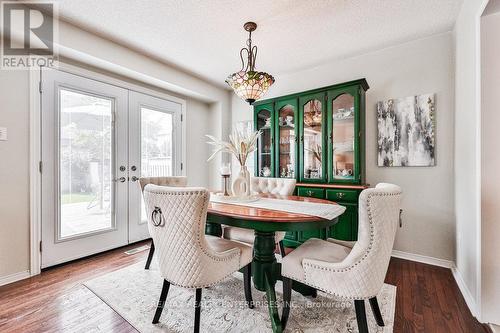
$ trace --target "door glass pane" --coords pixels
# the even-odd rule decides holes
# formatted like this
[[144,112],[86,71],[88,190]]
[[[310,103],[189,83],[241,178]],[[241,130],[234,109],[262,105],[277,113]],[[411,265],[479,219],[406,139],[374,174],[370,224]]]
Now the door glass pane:
[[61,89],[59,102],[60,110],[60,137],[59,144],[60,164],[59,168],[60,186],[59,190],[60,198],[60,212],[59,239],[85,233],[111,228],[114,222],[112,217],[113,207],[112,203],[113,191],[112,181],[113,131],[112,114],[114,106],[112,100],[66,89]]
[[257,130],[261,130],[262,133],[258,142],[258,166],[259,176],[268,177],[272,175],[271,170],[271,156],[272,142],[271,134],[272,136],[271,125],[271,112],[268,110],[263,109],[257,113]]
[[333,174],[335,179],[354,179],[354,146],[355,130],[354,115],[355,111],[354,106],[354,97],[349,94],[341,94],[332,101],[332,117],[333,125],[332,129],[333,165]]
[[304,145],[304,179],[321,179],[323,175],[322,170],[322,123],[322,102],[318,100],[311,100],[304,105],[304,135],[303,141]]
[[[141,143],[141,177],[148,177],[173,176],[172,146],[173,148],[173,118],[172,114],[144,107],[141,107],[141,133],[140,137]],[[141,199],[141,221],[145,222],[147,219],[143,199]]]
[[279,111],[279,116],[278,120],[279,124],[279,177],[284,178],[295,178],[295,160],[296,162],[295,145],[296,136],[295,127],[295,121],[294,117],[295,111],[293,105],[284,105]]

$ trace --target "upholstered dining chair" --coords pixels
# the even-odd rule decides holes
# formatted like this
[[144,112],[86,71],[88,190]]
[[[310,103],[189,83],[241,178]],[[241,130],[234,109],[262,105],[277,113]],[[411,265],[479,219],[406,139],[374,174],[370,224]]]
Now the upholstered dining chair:
[[[257,193],[287,196],[292,195],[295,189],[296,179],[277,178],[255,177],[251,177],[251,191]],[[223,226],[223,238],[238,241],[253,245],[254,239],[254,231],[250,229],[240,228],[237,227]],[[287,232],[276,232],[275,240],[279,247],[281,255],[283,258],[285,255],[283,240]]]
[[387,271],[399,218],[401,194],[401,188],[393,184],[380,183],[376,187],[362,191],[359,198],[359,213],[358,240],[354,242],[341,241],[334,239],[323,240],[317,239],[309,239],[295,250],[283,258],[282,265],[284,306],[282,316],[282,327],[286,326],[290,310],[289,305],[291,294],[291,280],[298,281],[317,289],[338,297],[354,301],[359,332],[368,333],[368,328],[365,309],[365,300],[368,299],[378,326],[385,326],[376,297],[381,290]]
[[245,297],[251,309],[253,305],[250,286],[249,264],[252,260],[252,247],[248,245],[213,236],[205,235],[205,226],[210,194],[205,188],[188,187],[182,188],[151,185],[146,185],[143,193],[148,217],[148,227],[156,248],[160,273],[164,280],[157,308],[154,316],[153,323],[158,323],[171,284],[181,287],[195,289],[195,317],[194,332],[199,332],[202,288],[208,287],[220,282],[235,272],[243,268]]
[[[181,187],[187,186],[187,177],[183,176],[165,176],[161,177],[141,177],[139,180],[139,184],[141,188],[143,192],[146,185],[151,184],[162,186]],[[155,249],[154,242],[152,241],[146,262],[145,269],[149,269]]]

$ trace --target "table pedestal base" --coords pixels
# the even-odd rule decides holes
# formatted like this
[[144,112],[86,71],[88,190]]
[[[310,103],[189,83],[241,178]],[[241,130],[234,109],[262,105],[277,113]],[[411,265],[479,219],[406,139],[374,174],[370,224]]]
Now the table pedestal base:
[[[254,286],[257,290],[265,292],[268,304],[268,309],[274,333],[280,333],[283,331],[277,307],[275,286],[277,281],[281,279],[281,264],[277,262],[275,254],[276,243],[275,240],[275,232],[271,231],[263,231],[255,230],[254,253],[252,265],[252,274]],[[300,293],[305,296],[316,296],[316,290],[299,282],[293,281],[292,285],[292,289]],[[221,225],[214,223],[207,222],[206,229],[206,233],[216,236],[222,235]]]
[[280,265],[277,261],[274,253],[275,247],[275,232],[264,232],[255,230],[254,255],[252,265],[252,269],[254,285],[257,290],[265,291],[267,300],[269,313],[273,329],[273,332],[282,333],[282,328],[280,318],[278,312],[278,308],[276,300],[275,284],[280,277]]

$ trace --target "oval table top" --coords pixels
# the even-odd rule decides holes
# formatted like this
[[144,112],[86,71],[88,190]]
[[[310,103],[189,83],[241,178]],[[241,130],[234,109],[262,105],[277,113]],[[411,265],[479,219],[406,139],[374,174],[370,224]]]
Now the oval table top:
[[[300,214],[274,210],[250,207],[233,203],[228,203],[210,202],[208,206],[208,214],[220,217],[209,221],[217,223],[252,229],[261,229],[277,231],[284,231],[316,229],[329,226],[336,223],[337,218],[331,221],[318,217],[304,214]],[[336,203],[328,200],[307,197],[291,196],[284,196],[264,194],[260,196],[267,198],[289,200],[336,205]]]

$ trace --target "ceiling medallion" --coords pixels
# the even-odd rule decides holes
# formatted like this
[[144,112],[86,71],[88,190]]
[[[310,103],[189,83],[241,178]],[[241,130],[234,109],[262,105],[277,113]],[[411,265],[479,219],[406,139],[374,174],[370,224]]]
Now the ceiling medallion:
[[240,56],[242,64],[242,69],[238,72],[229,75],[225,82],[231,87],[238,96],[246,101],[251,105],[265,94],[269,88],[275,81],[274,77],[268,73],[255,71],[255,65],[257,53],[257,46],[252,46],[252,39],[251,41],[252,32],[256,30],[257,24],[253,22],[248,22],[244,24],[244,29],[249,32],[249,37],[247,41],[247,47],[240,50]]

